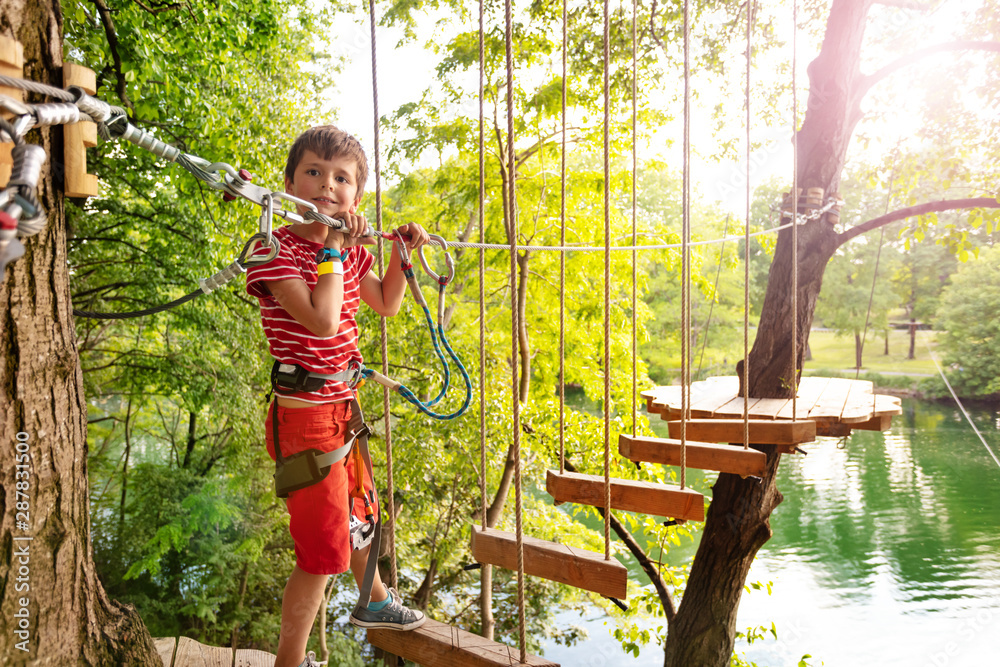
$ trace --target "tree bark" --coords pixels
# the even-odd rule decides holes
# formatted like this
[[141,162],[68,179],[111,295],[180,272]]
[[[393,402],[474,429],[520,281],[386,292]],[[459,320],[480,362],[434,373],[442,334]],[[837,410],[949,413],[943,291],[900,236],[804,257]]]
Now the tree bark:
[[[772,536],[768,517],[783,498],[774,484],[780,457],[769,445],[760,447],[767,453],[767,470],[760,481],[724,473],[717,480],[701,540],[682,601],[669,628],[665,650],[664,667],[727,667],[734,649],[737,610],[750,566],[759,548]],[[792,229],[781,230],[771,268],[757,335],[749,359],[749,386],[740,388],[742,394],[762,398],[789,398],[794,394],[802,362],[825,267],[841,241],[825,215],[798,226],[797,268],[793,263]],[[826,193],[837,192],[850,138],[861,115],[859,104],[865,88],[859,64],[866,17],[871,0],[833,0],[821,51],[809,67],[809,98],[805,117],[797,137],[797,188],[823,188]],[[798,268],[797,290],[793,301],[792,272]],[[793,342],[792,317],[798,326]],[[742,382],[742,361],[737,369]]]
[[[0,601],[0,652],[7,664],[104,665],[160,665],[151,637],[134,608],[109,600],[96,575],[90,538],[86,409],[70,296],[66,245],[67,235],[61,177],[62,130],[47,128],[30,133],[27,140],[44,147],[49,157],[39,188],[39,198],[48,215],[48,223],[41,233],[25,241],[26,255],[6,267],[0,286],[0,384],[3,399],[0,403],[0,492],[4,510],[0,516]],[[62,86],[61,6],[54,0],[0,0],[0,31],[22,42],[25,53],[25,78]],[[17,490],[15,484],[15,442],[26,441],[30,451],[27,498],[29,507],[27,525],[16,523]],[[27,611],[25,620],[14,616],[23,608]],[[28,631],[23,644],[17,630]]]

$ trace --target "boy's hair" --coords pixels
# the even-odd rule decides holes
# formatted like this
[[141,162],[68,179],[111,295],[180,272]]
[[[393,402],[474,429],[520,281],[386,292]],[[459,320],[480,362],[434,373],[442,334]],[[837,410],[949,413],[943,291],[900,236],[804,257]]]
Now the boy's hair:
[[285,178],[294,182],[294,173],[305,152],[311,150],[324,160],[328,160],[335,156],[342,156],[354,159],[357,164],[357,198],[362,196],[367,179],[368,169],[366,156],[360,143],[355,137],[332,125],[313,127],[302,133],[294,142],[289,152],[285,169]]

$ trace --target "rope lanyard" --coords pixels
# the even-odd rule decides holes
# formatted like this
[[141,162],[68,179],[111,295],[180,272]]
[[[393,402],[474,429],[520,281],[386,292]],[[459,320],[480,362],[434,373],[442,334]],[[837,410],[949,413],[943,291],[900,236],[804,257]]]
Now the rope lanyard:
[[638,171],[637,152],[637,78],[638,74],[637,59],[637,26],[638,0],[633,0],[631,45],[632,65],[632,162],[631,185],[632,241],[633,250],[631,255],[632,273],[632,290],[631,309],[632,313],[631,332],[631,352],[632,360],[631,387],[632,437],[637,435],[637,344],[637,254],[635,248],[637,244],[637,175]]
[[[563,0],[562,7],[562,50],[561,113],[561,157],[560,180],[560,246],[566,246],[566,120],[567,98],[567,53],[568,49],[567,2]],[[565,343],[566,283],[566,253],[560,253],[560,271],[559,288],[560,304],[559,327],[560,334],[559,347],[559,450],[560,474],[565,473]]]

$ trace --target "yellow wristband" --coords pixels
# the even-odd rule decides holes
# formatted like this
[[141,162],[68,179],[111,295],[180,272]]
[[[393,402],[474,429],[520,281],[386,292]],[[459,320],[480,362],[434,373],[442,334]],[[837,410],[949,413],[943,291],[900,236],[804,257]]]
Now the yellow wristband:
[[317,274],[320,276],[328,274],[343,275],[343,265],[339,262],[329,261],[325,261],[317,265]]

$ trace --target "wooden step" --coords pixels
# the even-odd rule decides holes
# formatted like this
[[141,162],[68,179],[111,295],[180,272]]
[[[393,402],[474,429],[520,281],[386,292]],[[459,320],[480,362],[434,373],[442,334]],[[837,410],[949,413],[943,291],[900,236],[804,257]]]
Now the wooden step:
[[[524,568],[526,574],[540,577],[606,596],[624,600],[627,594],[627,568],[614,558],[607,560],[601,554],[566,545],[523,536]],[[517,570],[517,554],[516,537],[514,533],[492,529],[484,529],[474,525],[472,529],[471,550],[476,562],[489,564],[510,570]]]
[[557,663],[529,654],[521,664],[519,650],[487,639],[480,636],[429,618],[422,627],[406,632],[384,629],[368,629],[367,634],[369,643],[392,654],[427,667],[506,667],[521,665],[536,667],[560,667]]
[[235,667],[273,667],[276,659],[275,655],[255,649],[238,649],[234,652],[231,647],[216,647],[205,645],[186,637],[178,638],[158,638],[153,641],[164,667]]
[[[816,437],[816,422],[809,420],[749,420],[749,440],[750,444],[775,445],[796,445],[801,443],[814,441]],[[716,443],[742,443],[744,439],[744,419],[693,419],[687,421],[686,437],[691,440]],[[682,421],[668,421],[670,438],[680,438]]]
[[[677,519],[704,521],[704,498],[701,493],[675,486],[635,480],[610,479],[611,508],[615,509]],[[567,502],[599,507],[605,506],[605,485],[604,476],[547,470],[546,489],[557,504]]]
[[[766,463],[766,456],[764,452],[725,444],[713,444],[688,441],[686,445],[686,466],[692,468],[733,473],[743,477],[764,475]],[[681,440],[631,436],[622,433],[619,437],[619,453],[624,457],[635,462],[645,462],[679,466],[681,457]]]

